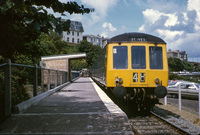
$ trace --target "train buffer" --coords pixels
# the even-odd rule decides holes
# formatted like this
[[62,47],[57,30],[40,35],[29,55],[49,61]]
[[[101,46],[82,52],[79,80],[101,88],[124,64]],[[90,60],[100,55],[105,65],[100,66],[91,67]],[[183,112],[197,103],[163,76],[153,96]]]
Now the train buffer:
[[32,106],[24,112],[18,114],[14,114],[1,125],[0,126],[0,135],[11,134],[28,134],[32,135],[39,134],[51,135],[64,134],[71,135],[82,134],[110,134],[108,135],[117,134],[133,134],[127,118],[126,114],[120,110],[90,78],[83,78],[81,77],[72,83],[53,94],[44,99],[37,104]]

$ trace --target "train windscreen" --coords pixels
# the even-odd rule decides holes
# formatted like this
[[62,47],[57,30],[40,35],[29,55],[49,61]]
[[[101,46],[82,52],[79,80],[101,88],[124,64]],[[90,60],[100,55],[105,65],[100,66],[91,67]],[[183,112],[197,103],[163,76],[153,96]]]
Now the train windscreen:
[[128,57],[127,50],[127,46],[114,46],[113,49],[113,69],[127,69],[128,67]]
[[163,69],[163,58],[162,47],[149,47],[149,53],[150,65],[150,69]]
[[135,69],[146,69],[146,57],[145,50],[145,46],[132,46],[131,49],[132,63],[132,68]]

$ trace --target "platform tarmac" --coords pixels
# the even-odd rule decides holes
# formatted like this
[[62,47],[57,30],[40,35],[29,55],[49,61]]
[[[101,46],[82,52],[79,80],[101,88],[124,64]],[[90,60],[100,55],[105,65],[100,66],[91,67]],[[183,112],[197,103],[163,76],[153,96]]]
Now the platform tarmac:
[[126,135],[133,134],[127,117],[125,113],[107,97],[107,95],[93,82],[91,78],[79,78],[79,79],[44,99],[37,104],[32,106],[27,110],[23,113],[18,114],[14,114],[5,121],[0,127],[0,135],[14,134],[23,135],[21,134],[40,135],[83,135],[87,134],[96,135]]

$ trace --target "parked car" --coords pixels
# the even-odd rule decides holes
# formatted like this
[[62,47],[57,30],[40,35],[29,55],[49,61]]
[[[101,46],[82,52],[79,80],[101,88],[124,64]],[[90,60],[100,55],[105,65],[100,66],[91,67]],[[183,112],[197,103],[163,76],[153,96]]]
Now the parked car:
[[196,83],[186,83],[184,87],[182,88],[185,89],[190,89],[195,90],[199,90],[200,86],[200,84]]
[[184,88],[186,83],[190,83],[186,81],[173,81],[169,82],[167,89],[168,88],[178,88],[179,86],[180,84],[182,89],[183,88]]
[[198,91],[200,88],[200,84],[192,82],[182,81],[176,81],[175,83],[174,81],[172,85],[172,83],[168,85],[168,87],[167,88],[169,97],[173,97],[177,98],[178,96],[179,88],[178,88],[180,84],[181,86],[181,97],[187,98],[198,99],[198,95],[199,91]]

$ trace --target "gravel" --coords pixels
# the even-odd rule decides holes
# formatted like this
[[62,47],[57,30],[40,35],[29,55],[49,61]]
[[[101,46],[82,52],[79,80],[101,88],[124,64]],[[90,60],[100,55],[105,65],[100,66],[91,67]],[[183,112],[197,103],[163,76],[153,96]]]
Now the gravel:
[[169,121],[188,131],[193,134],[200,134],[200,122],[199,117],[196,113],[196,112],[194,113],[190,111],[183,110],[179,111],[178,107],[168,104],[166,105],[157,105],[153,108],[153,112],[154,112],[159,115],[163,117]]

